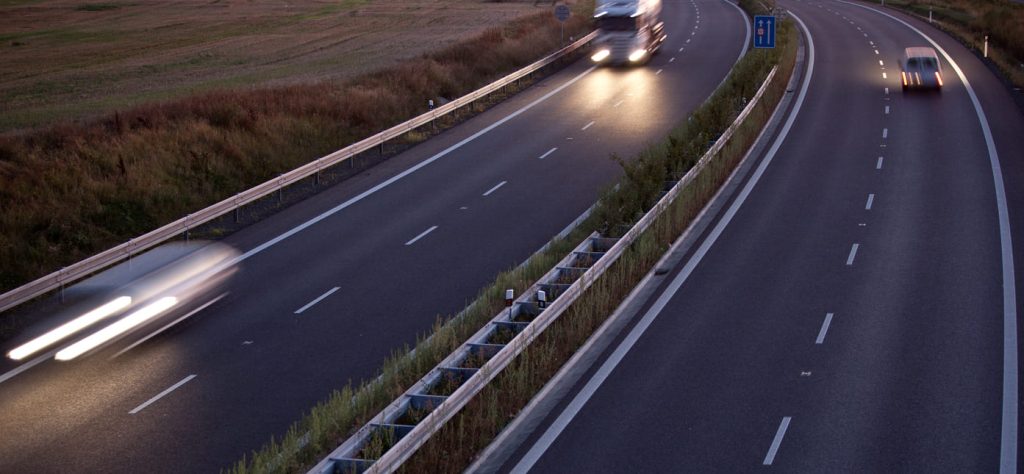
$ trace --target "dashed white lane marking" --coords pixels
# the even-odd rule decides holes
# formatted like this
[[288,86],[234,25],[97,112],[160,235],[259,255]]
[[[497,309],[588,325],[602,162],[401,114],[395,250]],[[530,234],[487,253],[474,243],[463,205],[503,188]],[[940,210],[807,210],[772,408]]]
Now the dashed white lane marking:
[[859,243],[854,243],[851,248],[846,264],[848,266],[852,266],[854,262],[855,257],[859,248]]
[[887,79],[887,74],[888,73],[884,72],[882,74],[883,79]]
[[870,40],[869,39],[869,44],[873,46],[874,46],[874,42]]
[[686,42],[686,43],[690,43],[691,39],[687,39]]
[[294,312],[294,314],[300,314],[315,305],[329,296],[340,289],[339,287],[334,287],[310,302],[305,305]]
[[684,47],[680,47],[682,48],[679,48],[679,52],[683,52],[684,51]]
[[694,31],[695,32],[691,32],[691,36],[695,36],[696,32]]
[[778,428],[769,450],[764,459],[763,465],[772,465],[773,462],[778,451],[784,436],[790,424],[792,417],[786,416],[788,417],[784,417]]
[[882,169],[884,157],[880,156],[877,158],[876,169]]
[[129,414],[136,414],[158,400],[195,378],[196,374],[193,374],[188,376],[142,404],[130,411]]
[[884,66],[884,64],[883,60],[879,60],[879,64],[880,66]]
[[833,313],[827,313],[825,318],[823,322],[817,337],[815,343],[819,345],[823,343],[832,320],[834,315]]
[[883,128],[882,134],[882,138],[885,139],[887,139],[888,135],[888,130],[887,128]]
[[890,106],[886,105],[884,109],[884,113],[887,115],[890,114]]
[[663,71],[663,69],[658,69],[660,70],[657,70],[655,74],[658,75],[660,75]]
[[581,131],[585,131],[586,130],[595,124],[595,121],[591,121],[581,128]]
[[875,196],[875,194],[869,194],[866,202],[865,209],[866,210],[871,210]]
[[620,100],[613,104],[613,107],[618,107],[623,104],[623,100]]
[[491,194],[503,186],[507,183],[507,181],[502,181],[481,195],[485,197]]
[[415,237],[404,244],[405,246],[409,246],[413,244],[438,228],[436,224]]
[[877,55],[881,54],[880,53],[877,49],[874,49],[874,53]]
[[884,90],[885,95],[889,95],[889,88],[887,87],[885,87]]
[[558,150],[558,147],[554,147],[549,150],[540,156],[539,159],[543,159],[547,157],[553,153]]
[[674,62],[676,58],[674,57],[670,58],[669,61],[670,63]]

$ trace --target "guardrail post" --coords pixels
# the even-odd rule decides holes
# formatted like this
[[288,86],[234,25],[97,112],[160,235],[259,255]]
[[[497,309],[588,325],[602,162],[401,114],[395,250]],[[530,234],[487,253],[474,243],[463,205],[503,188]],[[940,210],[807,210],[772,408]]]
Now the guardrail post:
[[130,238],[128,242],[128,263],[129,273],[132,269],[132,264],[133,258],[132,260],[133,250],[133,243],[134,239]]
[[384,158],[384,147],[385,141],[383,137],[381,139],[380,147],[379,152],[380,150],[380,156],[383,160]]
[[236,224],[239,223],[240,212],[239,199],[239,194],[235,194],[234,205],[235,203],[234,212],[234,220]]
[[184,238],[186,243],[189,242],[190,235],[189,234],[189,228],[190,214],[187,214],[185,218],[185,225]]
[[58,280],[60,283],[60,302],[63,303],[65,302],[65,294],[64,275],[66,267],[61,267],[58,274]]
[[283,183],[282,185],[283,180],[282,175],[279,174],[278,181],[278,189],[279,205],[283,203]]

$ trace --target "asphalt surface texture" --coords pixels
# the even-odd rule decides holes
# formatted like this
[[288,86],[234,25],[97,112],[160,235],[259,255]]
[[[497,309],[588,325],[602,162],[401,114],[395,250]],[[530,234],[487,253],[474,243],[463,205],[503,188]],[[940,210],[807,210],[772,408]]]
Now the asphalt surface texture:
[[[1013,406],[1004,407],[1004,361],[1004,337],[1019,342],[1019,334],[1004,334],[1004,270],[996,189],[985,136],[966,88],[945,58],[943,92],[901,91],[898,61],[907,46],[932,46],[911,28],[879,13],[847,2],[787,0],[779,3],[805,21],[815,47],[813,77],[793,127],[741,206],[677,291],[657,294],[671,298],[633,345],[614,345],[504,469],[514,472],[996,472],[1016,472],[1013,437],[1002,434],[1004,418],[1015,421]],[[964,71],[988,120],[1005,182],[1017,295],[1021,287],[1024,187],[1024,117],[999,79],[959,42],[915,19],[887,10],[935,39]],[[612,371],[594,391],[585,388],[603,364]],[[662,283],[664,289],[684,271],[681,263]]]
[[[97,357],[65,363],[45,361],[0,383],[0,472],[217,472],[282,433],[312,406],[346,384],[374,378],[386,357],[428,331],[438,316],[456,313],[499,273],[522,262],[587,209],[622,172],[609,154],[630,157],[661,138],[712,93],[738,58],[746,36],[745,20],[737,6],[716,0],[667,1],[663,12],[669,37],[661,52],[642,68],[594,68],[584,59],[457,127],[351,179],[231,236],[224,241],[247,255],[225,297],[172,330],[113,360]],[[366,195],[367,191],[428,160],[424,167]],[[323,219],[280,241],[273,239],[319,216]],[[535,102],[532,107],[480,136],[469,138]],[[10,374],[18,365],[4,359],[0,373]],[[458,144],[441,158],[431,158]]]

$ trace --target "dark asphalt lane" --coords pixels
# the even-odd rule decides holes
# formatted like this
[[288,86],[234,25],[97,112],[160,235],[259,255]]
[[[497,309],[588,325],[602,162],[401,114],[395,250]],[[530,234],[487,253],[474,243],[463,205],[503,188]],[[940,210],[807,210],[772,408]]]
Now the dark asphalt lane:
[[[766,469],[801,472],[994,472],[999,471],[1003,388],[1003,280],[996,198],[986,144],[968,94],[947,63],[943,94],[902,94],[898,81],[898,61],[903,48],[927,43],[903,25],[868,10],[834,1],[789,1],[783,3],[807,23],[816,47],[815,68],[808,95],[790,134],[740,210],[664,310],[533,467],[533,472],[745,472]],[[1011,185],[1019,171],[1024,124],[999,82],[972,54],[940,33],[920,25],[955,58],[980,96]],[[1010,192],[1011,217],[1023,201]],[[786,418],[789,422],[774,451],[773,444]],[[763,465],[772,451],[771,467]]]
[[[244,261],[229,295],[182,326],[113,361],[93,359],[64,364],[46,362],[0,385],[0,472],[55,472],[72,467],[83,472],[205,472],[219,470],[284,430],[308,408],[345,383],[373,378],[385,357],[429,329],[438,314],[456,313],[498,272],[520,263],[591,205],[599,192],[621,173],[608,154],[631,155],[660,138],[711,93],[739,55],[745,35],[744,19],[736,7],[719,1],[668,1],[665,8],[669,39],[663,52],[642,69],[593,69],[583,60],[460,126],[350,180],[228,238],[227,242],[246,252],[422,162],[557,89],[565,88],[504,124],[421,169]],[[336,286],[339,290],[297,316],[294,312]],[[134,414],[128,413],[174,385],[176,389]],[[404,244],[435,225],[436,229],[411,245]],[[503,181],[507,183],[486,196],[482,195]]]

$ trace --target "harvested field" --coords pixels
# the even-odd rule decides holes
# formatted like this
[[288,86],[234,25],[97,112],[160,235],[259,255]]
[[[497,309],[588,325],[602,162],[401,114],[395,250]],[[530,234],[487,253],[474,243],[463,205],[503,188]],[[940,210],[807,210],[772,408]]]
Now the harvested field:
[[258,87],[351,77],[436,50],[527,14],[550,9],[550,2],[514,1],[497,3],[480,0],[299,0],[284,2],[269,0],[0,0],[0,132],[52,123],[59,120],[95,117],[150,101],[171,99],[216,89]]

